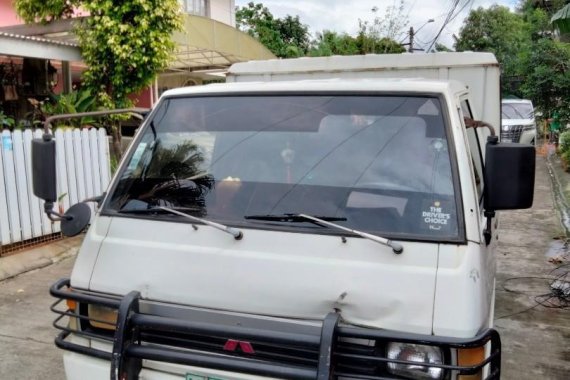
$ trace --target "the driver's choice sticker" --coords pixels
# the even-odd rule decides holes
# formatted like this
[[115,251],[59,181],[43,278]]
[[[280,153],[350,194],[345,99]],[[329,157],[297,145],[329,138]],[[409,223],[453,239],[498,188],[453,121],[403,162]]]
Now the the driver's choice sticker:
[[432,201],[424,201],[421,214],[421,225],[423,230],[438,232],[450,232],[455,229],[455,216],[453,204],[448,201],[434,200]]

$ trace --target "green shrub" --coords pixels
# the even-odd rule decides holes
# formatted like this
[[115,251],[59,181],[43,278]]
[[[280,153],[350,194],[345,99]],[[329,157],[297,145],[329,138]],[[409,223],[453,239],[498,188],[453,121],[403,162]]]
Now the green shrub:
[[564,156],[564,153],[570,152],[570,131],[566,131],[568,132],[564,132],[560,135],[560,139],[559,150]]
[[[41,109],[47,116],[63,114],[70,114],[97,111],[99,108],[95,98],[91,94],[88,90],[79,90],[66,94],[62,94],[54,96],[54,102],[41,103]],[[85,117],[81,118],[57,121],[53,123],[55,127],[69,126],[79,128],[86,126],[99,126],[100,123],[93,117]]]
[[561,154],[561,157],[562,165],[565,171],[568,172],[570,171],[570,150],[567,151]]

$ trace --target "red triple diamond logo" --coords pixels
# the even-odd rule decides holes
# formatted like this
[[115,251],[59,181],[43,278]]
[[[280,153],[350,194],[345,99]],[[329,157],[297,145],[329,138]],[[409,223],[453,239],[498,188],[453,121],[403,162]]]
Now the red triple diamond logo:
[[240,341],[232,339],[228,339],[223,348],[225,351],[229,351],[234,352],[237,350],[238,346],[243,353],[250,354],[255,354],[255,351],[251,343],[244,341]]

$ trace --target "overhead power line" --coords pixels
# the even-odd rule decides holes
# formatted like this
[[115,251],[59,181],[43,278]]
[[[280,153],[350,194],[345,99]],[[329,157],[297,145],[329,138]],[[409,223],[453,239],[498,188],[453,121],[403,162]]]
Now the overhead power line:
[[[432,41],[427,51],[431,51],[433,47],[434,46],[441,35],[441,34],[445,28],[447,26],[454,16],[454,13],[458,6],[461,0],[455,0],[452,5],[450,10],[440,29],[433,40]],[[468,3],[472,0],[467,0]]]

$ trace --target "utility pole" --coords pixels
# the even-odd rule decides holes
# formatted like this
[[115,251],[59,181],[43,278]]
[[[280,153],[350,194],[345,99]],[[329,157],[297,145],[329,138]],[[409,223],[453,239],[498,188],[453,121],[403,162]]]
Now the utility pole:
[[413,47],[414,39],[414,31],[413,26],[411,26],[409,32],[409,43],[408,52],[413,53],[414,49]]

